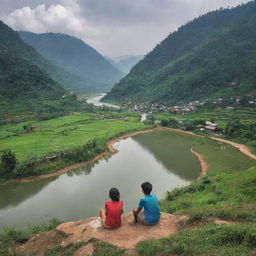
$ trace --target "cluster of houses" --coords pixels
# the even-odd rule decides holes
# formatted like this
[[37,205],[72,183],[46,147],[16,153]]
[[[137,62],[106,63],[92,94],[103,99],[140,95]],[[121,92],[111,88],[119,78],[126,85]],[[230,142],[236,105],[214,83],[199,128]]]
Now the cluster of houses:
[[[238,97],[236,98],[231,97],[230,100],[232,104],[234,103],[238,104],[241,103],[241,98]],[[222,104],[225,101],[221,98],[214,100],[212,103],[216,105]],[[256,99],[247,99],[247,100],[246,104],[247,103],[250,105],[256,104]],[[226,109],[235,109],[231,106],[227,106]]]
[[150,105],[142,104],[138,104],[132,105],[131,101],[127,103],[127,105],[131,111],[140,112],[147,112],[151,114],[153,113],[162,112],[181,113],[187,112],[191,112],[195,111],[197,106],[201,106],[205,104],[204,103],[199,101],[192,101],[187,104],[180,106],[167,106],[163,104],[159,104],[155,103]]
[[[134,104],[131,102],[129,102],[125,105],[130,108],[129,109],[130,111],[141,112],[146,112],[152,114],[152,113],[163,112],[167,112],[176,113],[181,114],[179,113],[194,112],[197,108],[199,106],[203,106],[205,103],[201,101],[192,101],[187,104],[182,105],[168,106],[161,104],[153,103],[155,104],[144,104],[146,103],[138,104]],[[221,106],[224,100],[220,98],[213,101],[212,100],[212,104]],[[241,99],[242,98],[230,98],[230,100],[234,103],[240,103]],[[256,99],[254,100],[248,100],[248,104],[255,104],[256,106]],[[227,106],[226,109],[231,110],[235,108],[232,106]]]

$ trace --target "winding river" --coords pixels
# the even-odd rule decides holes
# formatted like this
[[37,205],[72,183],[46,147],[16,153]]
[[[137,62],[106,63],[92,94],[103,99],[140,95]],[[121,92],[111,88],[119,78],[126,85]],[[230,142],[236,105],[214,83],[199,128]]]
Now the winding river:
[[87,98],[87,103],[92,104],[96,106],[106,106],[118,109],[120,108],[119,106],[103,102],[99,101],[107,94],[105,93],[103,93],[103,94],[95,96],[96,97],[92,97],[88,99]]
[[140,134],[120,141],[114,145],[118,152],[110,157],[62,175],[58,177],[34,181],[26,183],[10,183],[0,184],[0,229],[4,226],[10,226],[23,227],[29,223],[36,224],[40,223],[54,217],[60,218],[65,221],[72,221],[98,215],[98,211],[100,207],[104,207],[104,203],[108,198],[108,192],[111,187],[116,187],[120,189],[121,197],[125,203],[125,211],[130,211],[131,208],[136,206],[139,199],[142,195],[140,186],[143,181],[151,181],[154,187],[153,192],[157,194],[159,198],[163,198],[166,192],[171,189],[189,184],[200,176],[201,171],[199,162],[196,156],[189,151],[193,143],[190,138],[191,136],[169,131],[156,131],[148,133]]

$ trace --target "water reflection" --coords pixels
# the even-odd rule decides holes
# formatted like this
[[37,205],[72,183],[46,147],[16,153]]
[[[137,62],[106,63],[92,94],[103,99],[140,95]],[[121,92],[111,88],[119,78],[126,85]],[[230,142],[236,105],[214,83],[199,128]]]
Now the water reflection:
[[54,178],[43,179],[43,180],[28,182],[22,183],[16,182],[10,182],[0,183],[0,209],[4,209],[4,208],[17,206],[19,204],[33,196],[34,196],[47,186],[50,182],[54,181],[57,177],[52,177]]
[[139,199],[142,195],[140,186],[142,182],[147,181],[151,182],[154,187],[154,192],[160,198],[164,196],[167,191],[180,186],[186,185],[199,176],[200,172],[200,167],[198,161],[189,151],[190,147],[186,137],[174,137],[169,137],[168,132],[154,132],[149,134],[143,134],[123,140],[115,145],[119,152],[111,157],[60,176],[56,178],[27,183],[9,183],[1,187],[0,194],[0,228],[4,226],[14,226],[21,227],[25,225],[29,222],[33,224],[39,223],[53,217],[59,218],[65,221],[72,221],[98,215],[99,208],[104,207],[104,203],[108,198],[108,192],[111,187],[115,187],[119,188],[124,204],[125,211],[130,211],[132,207],[136,207]]
[[188,140],[188,135],[184,135],[184,134],[165,131],[157,131],[152,134],[152,133],[141,134],[140,136],[134,136],[132,139],[139,143],[142,147],[152,153],[155,159],[160,162],[163,166],[171,172],[188,181],[191,181],[195,179],[200,176],[201,168],[199,163],[195,155],[191,154],[190,148],[196,143],[194,138],[192,136]]

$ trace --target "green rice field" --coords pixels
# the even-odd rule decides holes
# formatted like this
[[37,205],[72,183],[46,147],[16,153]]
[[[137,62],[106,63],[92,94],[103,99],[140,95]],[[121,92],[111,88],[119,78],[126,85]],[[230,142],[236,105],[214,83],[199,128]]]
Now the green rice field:
[[[15,154],[18,160],[22,161],[33,156],[40,158],[51,155],[53,153],[69,149],[86,144],[88,141],[96,138],[105,142],[118,135],[132,131],[145,129],[148,127],[139,121],[141,116],[128,114],[127,120],[109,119],[97,114],[80,113],[43,121],[31,121],[14,124],[0,125],[0,151],[7,149],[11,149]],[[32,127],[29,130],[28,127]]]

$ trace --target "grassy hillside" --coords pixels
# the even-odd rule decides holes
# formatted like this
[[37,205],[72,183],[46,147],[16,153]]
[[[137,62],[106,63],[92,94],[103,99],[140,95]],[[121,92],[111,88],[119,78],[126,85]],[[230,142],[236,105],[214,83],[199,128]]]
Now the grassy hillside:
[[87,105],[82,102],[78,102],[75,95],[72,95],[67,91],[57,82],[51,78],[45,70],[40,66],[46,66],[51,67],[51,65],[36,52],[33,48],[22,41],[17,33],[0,21],[0,100],[0,123],[13,122],[18,122],[27,119],[46,119],[64,114],[73,111],[88,109]]
[[239,96],[250,94],[255,95],[256,81],[254,73],[255,68],[256,40],[256,32],[255,28],[256,20],[256,2],[252,1],[247,4],[232,9],[213,11],[181,27],[175,32],[171,34],[133,68],[129,74],[117,84],[113,88],[106,96],[105,100],[133,101],[136,102],[151,102],[164,103],[169,105],[196,100],[204,100],[209,98]]
[[[138,244],[137,249],[138,254],[146,256],[161,255],[185,255],[189,256],[194,255],[223,255],[242,256],[253,255],[256,251],[256,228],[255,224],[256,216],[256,200],[255,195],[256,169],[254,166],[246,171],[247,165],[239,170],[233,169],[228,171],[221,163],[217,168],[211,168],[206,177],[195,183],[187,187],[168,192],[166,199],[161,201],[161,206],[164,211],[176,214],[184,214],[189,215],[188,228],[168,238],[146,241]],[[209,218],[218,218],[223,220],[230,221],[232,225],[219,225],[209,222]]]
[[[71,76],[71,83],[68,88],[81,93],[104,92],[110,89],[124,74],[114,67],[101,55],[94,49],[77,38],[63,34],[53,33],[37,34],[29,32],[19,32],[19,34],[24,41],[35,48],[40,54],[55,64],[68,72]],[[59,77],[53,77],[56,79]]]

